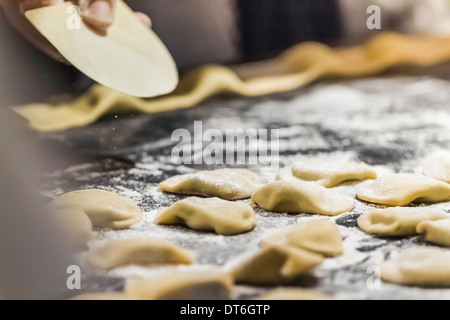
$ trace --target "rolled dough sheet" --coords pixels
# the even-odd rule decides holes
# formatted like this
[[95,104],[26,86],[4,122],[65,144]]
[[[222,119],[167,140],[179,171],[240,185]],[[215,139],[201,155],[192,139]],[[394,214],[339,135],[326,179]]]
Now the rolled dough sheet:
[[80,20],[79,28],[70,26],[68,22],[75,13],[71,9],[72,3],[68,2],[63,4],[45,7],[25,12],[27,18],[59,51],[65,58],[77,68],[91,78],[101,84],[129,95],[139,97],[151,97],[168,93],[174,90],[179,81],[176,66],[169,52],[157,36],[137,19],[131,10],[122,1],[118,0],[114,23],[108,30],[106,35],[100,35],[93,31]]
[[[329,75],[344,77],[366,76],[378,73],[397,65],[406,65],[431,66],[450,60],[450,38],[426,37],[410,37],[392,33],[384,33],[375,37],[366,44],[352,47],[334,49],[318,43],[303,43],[289,50],[273,60],[229,68],[223,66],[211,65],[196,69],[185,75],[174,92],[165,96],[148,99],[140,99],[119,93],[99,85],[93,86],[87,93],[72,101],[55,105],[47,104],[35,104],[14,108],[14,110],[30,121],[30,127],[40,131],[57,131],[86,125],[95,121],[106,114],[113,112],[133,111],[155,113],[190,107],[212,96],[224,93],[232,93],[244,96],[256,96],[293,90]],[[264,72],[269,68],[271,72]]]

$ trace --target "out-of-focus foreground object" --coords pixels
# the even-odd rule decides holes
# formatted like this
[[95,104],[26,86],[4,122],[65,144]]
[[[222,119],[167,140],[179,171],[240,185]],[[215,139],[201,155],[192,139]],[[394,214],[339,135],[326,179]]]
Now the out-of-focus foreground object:
[[37,194],[38,186],[36,168],[39,162],[39,154],[33,141],[21,127],[20,123],[10,111],[0,108],[0,146],[3,152],[0,161],[0,299],[51,299],[65,297],[66,282],[68,277],[67,269],[72,263],[70,247],[62,233],[58,228],[56,222]]
[[26,12],[26,16],[30,21],[70,63],[82,72],[94,80],[108,87],[133,96],[142,97],[151,97],[166,94],[174,90],[178,82],[178,74],[176,66],[166,47],[152,31],[144,25],[122,1],[118,0],[115,20],[104,36],[93,31],[82,21],[77,12],[77,7],[69,3],[40,8]]

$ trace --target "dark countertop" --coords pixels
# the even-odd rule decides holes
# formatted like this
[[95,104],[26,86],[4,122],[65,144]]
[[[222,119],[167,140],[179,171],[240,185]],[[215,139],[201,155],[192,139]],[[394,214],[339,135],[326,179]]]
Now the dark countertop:
[[[222,130],[237,128],[280,129],[280,165],[284,166],[302,157],[317,156],[339,161],[346,160],[360,160],[374,166],[379,173],[394,172],[419,172],[422,158],[437,149],[450,149],[450,85],[448,67],[432,69],[433,77],[415,72],[408,75],[391,74],[372,78],[320,83],[288,93],[265,97],[253,98],[226,97],[213,99],[194,108],[157,115],[112,115],[88,127],[44,135],[44,139],[60,142],[83,152],[85,159],[62,170],[47,174],[43,194],[52,197],[60,193],[81,188],[98,188],[115,191],[135,200],[146,214],[144,220],[128,231],[99,231],[98,241],[114,237],[128,237],[142,234],[168,238],[196,252],[198,263],[204,265],[226,265],[235,259],[255,252],[260,237],[270,229],[307,219],[318,218],[311,215],[294,215],[270,213],[258,210],[257,227],[252,231],[238,236],[224,237],[210,233],[196,232],[183,227],[161,227],[152,223],[158,208],[170,205],[181,197],[157,192],[157,183],[173,175],[212,167],[201,165],[174,165],[171,160],[172,148],[178,143],[170,140],[173,130],[184,128],[193,131],[194,121],[202,121],[204,130],[211,128]],[[397,238],[378,238],[365,234],[357,228],[356,220],[360,214],[376,206],[358,201],[355,210],[332,218],[337,222],[344,240],[344,256],[328,260],[314,272],[313,276],[299,280],[299,284],[342,299],[450,299],[450,289],[423,289],[382,283],[379,289],[369,289],[371,269],[403,248],[427,245],[419,237]],[[84,291],[120,290],[123,285],[123,278],[132,275],[145,275],[153,272],[152,268],[126,267],[101,275],[85,274]],[[237,286],[235,296],[241,298],[250,297],[267,289]],[[336,189],[354,196],[355,185],[345,185]],[[450,203],[434,205],[450,212]],[[258,165],[249,168],[258,171]]]

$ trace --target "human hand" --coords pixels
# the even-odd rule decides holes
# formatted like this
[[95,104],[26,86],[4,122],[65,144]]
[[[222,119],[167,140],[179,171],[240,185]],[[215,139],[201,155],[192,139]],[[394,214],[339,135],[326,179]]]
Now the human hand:
[[[12,26],[16,29],[26,38],[39,49],[58,61],[66,62],[60,53],[50,44],[48,40],[41,35],[24,16],[25,11],[47,6],[61,4],[67,0],[0,0],[0,5]],[[116,0],[75,0],[70,2],[72,2],[80,7],[80,11],[83,21],[97,31],[103,33],[110,27],[114,20],[114,15]],[[151,27],[151,21],[149,17],[142,13],[135,13],[138,17],[146,26]]]

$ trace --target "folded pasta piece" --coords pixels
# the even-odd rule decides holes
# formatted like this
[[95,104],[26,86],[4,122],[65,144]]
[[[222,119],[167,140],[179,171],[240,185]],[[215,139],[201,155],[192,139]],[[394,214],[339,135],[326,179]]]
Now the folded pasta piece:
[[264,209],[270,211],[296,213],[308,213],[319,214],[328,216],[332,216],[352,210],[355,203],[353,198],[336,191],[327,189],[312,182],[294,181],[287,181],[280,180],[271,183],[262,187],[255,192],[252,197],[251,200]]
[[252,207],[245,203],[228,201],[217,198],[208,198],[190,197],[177,202],[171,206],[160,211],[157,216],[155,222],[162,225],[175,224],[184,224],[195,230],[209,231],[213,231],[219,234],[226,235],[231,235],[241,233],[252,229],[256,223],[256,216]]
[[93,249],[88,253],[87,259],[90,264],[96,267],[104,269],[110,269],[131,264],[138,265],[182,264],[187,265],[194,263],[194,252],[180,247],[170,241],[153,238],[131,238],[129,239],[121,239],[111,241],[104,246],[99,248]]
[[450,185],[441,181],[422,175],[403,173],[399,173],[381,177],[367,185],[360,188],[357,193],[358,198],[365,201],[390,206],[404,206],[412,202],[428,202],[426,203],[448,201],[450,200]]
[[445,182],[450,184],[450,151],[442,151],[434,153],[425,160],[423,166],[423,174],[431,177]]
[[311,272],[314,268],[322,263],[324,259],[323,255],[316,254],[303,249],[290,246],[270,245],[262,249],[252,257],[235,268],[233,271],[236,283],[255,285],[273,285],[286,284],[290,283],[300,276]]
[[382,263],[380,267],[381,271],[381,280],[408,285],[414,285],[426,287],[450,287],[450,252],[435,248],[410,248],[402,252],[394,259]]
[[319,293],[314,291],[302,289],[294,288],[277,288],[266,293],[257,298],[259,300],[318,300],[334,300],[333,298]]
[[338,227],[335,222],[323,219],[319,219],[288,226],[272,232],[262,239],[260,243],[260,247],[266,247],[275,244],[283,246],[292,246],[304,249],[327,256],[337,256],[342,254],[343,250],[343,242]]
[[84,249],[89,241],[94,237],[94,235],[92,223],[88,216],[82,211],[78,209],[64,209],[62,210],[57,210],[54,215],[56,218],[57,223],[61,226],[62,230],[67,238],[69,243],[75,248],[80,249]]
[[391,236],[405,236],[417,234],[417,226],[424,221],[431,221],[449,218],[445,211],[436,208],[418,207],[394,207],[396,208],[379,209],[361,215],[358,219],[358,226],[367,233]]
[[221,169],[209,171],[200,171],[195,173],[175,176],[164,181],[159,184],[159,190],[164,192],[211,197],[216,197],[227,200],[235,200],[249,198],[262,184],[261,179],[254,173],[245,169]]
[[430,221],[425,221],[421,223],[417,226],[417,232],[423,235],[424,239],[427,241],[438,245],[450,247],[450,219],[440,219],[442,220]]
[[142,219],[142,213],[139,207],[129,199],[112,192],[92,189],[93,190],[83,190],[70,192],[57,197],[50,205],[56,210],[80,210],[86,214],[90,219],[94,227],[102,228],[121,229],[128,228]]
[[138,300],[227,300],[231,298],[233,283],[233,278],[230,274],[219,269],[209,269],[205,270],[183,271],[167,272],[167,274],[141,279],[127,279],[125,287],[125,292],[128,296]]
[[354,162],[343,164],[327,161],[320,159],[310,159],[305,161],[295,163],[291,166],[280,170],[278,174],[277,178],[282,180],[296,178],[302,180],[315,182],[327,188],[334,187],[344,182],[358,180],[376,179],[378,174],[368,165],[362,162]]

